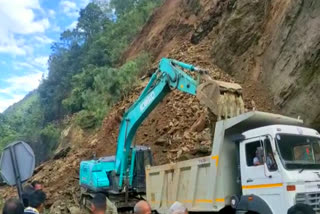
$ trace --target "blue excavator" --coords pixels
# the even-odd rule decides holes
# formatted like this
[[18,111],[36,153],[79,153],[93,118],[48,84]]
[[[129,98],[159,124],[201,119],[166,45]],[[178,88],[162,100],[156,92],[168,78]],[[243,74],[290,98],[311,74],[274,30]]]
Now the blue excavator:
[[[158,69],[151,77],[149,82],[139,97],[125,113],[121,121],[117,143],[117,150],[115,156],[97,158],[80,162],[80,172],[81,204],[90,208],[90,199],[97,193],[104,193],[107,198],[108,207],[119,212],[131,211],[135,203],[142,198],[146,194],[145,175],[145,166],[153,164],[151,149],[148,147],[136,145],[132,146],[137,129],[154,108],[162,101],[165,96],[175,89],[192,95],[196,95],[202,104],[206,106],[219,119],[222,117],[231,117],[243,113],[244,109],[242,98],[241,86],[237,84],[212,80],[203,69],[198,68],[193,65],[171,59],[163,58],[160,62]],[[198,76],[197,80],[183,71],[197,72]],[[205,82],[200,84],[200,76],[205,76]]]

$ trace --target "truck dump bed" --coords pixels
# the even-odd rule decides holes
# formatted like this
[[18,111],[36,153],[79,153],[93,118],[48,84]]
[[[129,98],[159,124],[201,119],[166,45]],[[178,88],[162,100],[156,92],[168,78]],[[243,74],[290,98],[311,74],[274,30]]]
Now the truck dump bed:
[[167,213],[168,209],[175,201],[179,201],[183,203],[188,207],[189,211],[203,211],[207,212],[218,211],[230,204],[230,199],[232,195],[241,194],[240,173],[238,166],[238,152],[237,145],[234,141],[245,131],[264,126],[276,124],[293,125],[303,125],[301,120],[291,118],[275,114],[254,111],[246,113],[230,119],[218,121],[216,124],[211,156],[208,156],[159,166],[147,167],[146,174],[147,199],[151,204],[152,208],[156,210],[160,213]]

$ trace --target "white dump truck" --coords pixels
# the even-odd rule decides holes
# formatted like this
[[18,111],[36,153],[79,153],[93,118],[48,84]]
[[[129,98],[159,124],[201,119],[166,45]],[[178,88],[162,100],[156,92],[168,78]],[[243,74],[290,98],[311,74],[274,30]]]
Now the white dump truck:
[[216,124],[211,156],[203,157],[165,165],[146,167],[146,186],[147,198],[153,209],[161,213],[166,213],[173,202],[179,201],[185,204],[189,211],[200,212],[222,212],[229,213],[233,211],[237,213],[286,214],[288,210],[296,204],[302,203],[312,207],[318,214],[320,210],[320,135],[316,130],[304,127],[301,120],[275,114],[253,111],[229,119],[218,121]]

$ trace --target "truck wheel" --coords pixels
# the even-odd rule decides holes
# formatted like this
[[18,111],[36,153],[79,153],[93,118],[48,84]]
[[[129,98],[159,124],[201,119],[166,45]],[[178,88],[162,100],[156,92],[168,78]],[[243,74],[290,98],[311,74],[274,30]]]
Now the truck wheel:
[[224,208],[217,213],[221,214],[235,214],[235,210],[230,206],[228,206]]
[[315,213],[311,206],[310,206],[306,204],[297,204],[295,205],[288,210],[288,214],[304,214],[308,213],[308,214],[310,213],[311,214]]

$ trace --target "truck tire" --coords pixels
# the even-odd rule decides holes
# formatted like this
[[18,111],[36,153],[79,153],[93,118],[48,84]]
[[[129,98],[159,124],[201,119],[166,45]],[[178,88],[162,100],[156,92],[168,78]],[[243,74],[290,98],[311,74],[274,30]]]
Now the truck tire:
[[221,214],[235,214],[236,213],[234,209],[230,206],[228,206],[224,208],[217,213]]
[[315,212],[312,208],[311,206],[304,204],[297,204],[295,205],[288,210],[287,214],[315,214]]

